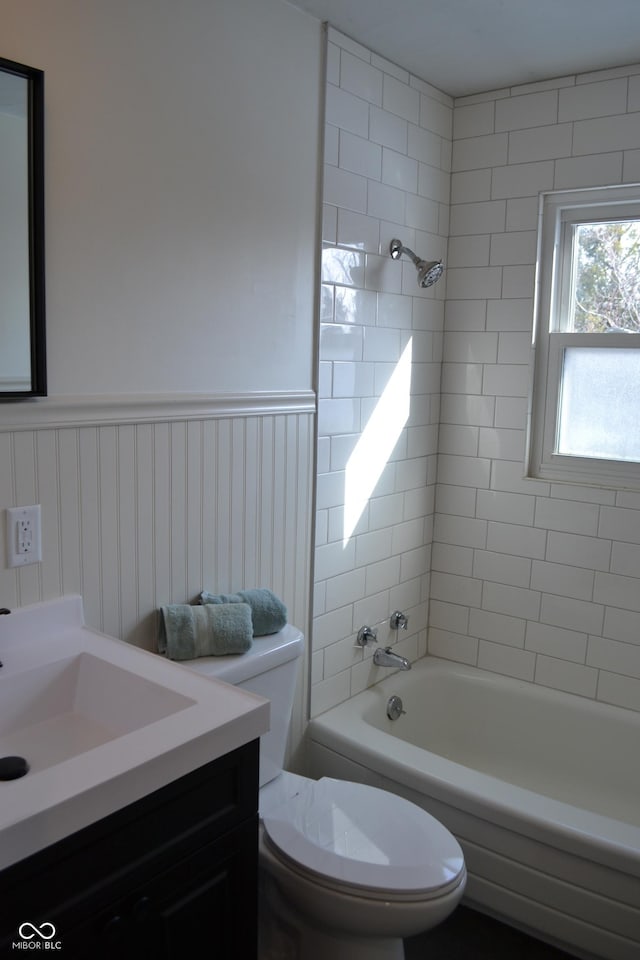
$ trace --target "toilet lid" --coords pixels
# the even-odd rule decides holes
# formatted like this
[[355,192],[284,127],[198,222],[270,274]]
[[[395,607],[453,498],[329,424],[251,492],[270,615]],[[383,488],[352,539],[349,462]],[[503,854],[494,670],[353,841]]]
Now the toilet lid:
[[348,885],[394,892],[431,892],[457,884],[464,869],[463,854],[455,838],[435,819],[414,804],[396,795],[367,785],[325,778],[318,781],[307,781],[298,793],[270,812],[262,820],[270,841],[291,860],[309,870]]

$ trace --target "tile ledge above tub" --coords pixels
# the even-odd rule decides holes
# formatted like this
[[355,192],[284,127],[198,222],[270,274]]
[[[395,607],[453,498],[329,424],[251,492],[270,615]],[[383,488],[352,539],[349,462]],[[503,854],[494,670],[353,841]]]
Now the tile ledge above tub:
[[309,413],[316,412],[316,396],[313,390],[297,391],[261,391],[233,394],[187,394],[183,393],[85,396],[57,396],[16,404],[0,404],[0,432],[54,428],[62,426],[97,426],[114,424],[160,422]]

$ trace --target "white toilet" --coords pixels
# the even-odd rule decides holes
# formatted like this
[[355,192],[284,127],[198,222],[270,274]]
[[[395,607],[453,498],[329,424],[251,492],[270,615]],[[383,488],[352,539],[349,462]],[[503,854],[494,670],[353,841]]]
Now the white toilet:
[[267,697],[271,702],[271,731],[260,739],[260,861],[264,877],[265,913],[277,917],[277,947],[262,946],[265,960],[403,960],[403,938],[425,931],[445,919],[460,901],[467,880],[463,854],[455,838],[423,809],[393,794],[367,785],[325,778],[315,781],[282,770],[292,709],[298,663],[304,642],[300,631],[288,624],[279,633],[254,639],[252,649],[242,656],[211,657],[182,662],[184,666]]

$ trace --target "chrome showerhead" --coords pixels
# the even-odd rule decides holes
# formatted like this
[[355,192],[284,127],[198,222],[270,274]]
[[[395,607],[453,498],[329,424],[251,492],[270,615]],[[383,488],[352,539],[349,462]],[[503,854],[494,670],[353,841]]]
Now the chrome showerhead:
[[442,275],[444,268],[441,261],[426,261],[419,258],[413,251],[406,247],[397,239],[393,239],[390,244],[390,253],[392,258],[397,261],[404,252],[412,261],[418,272],[418,282],[419,286],[426,288],[435,283]]
[[440,279],[444,270],[443,265],[441,261],[433,261],[429,262],[421,261],[416,265],[418,268],[418,282],[421,287],[425,288],[431,286]]

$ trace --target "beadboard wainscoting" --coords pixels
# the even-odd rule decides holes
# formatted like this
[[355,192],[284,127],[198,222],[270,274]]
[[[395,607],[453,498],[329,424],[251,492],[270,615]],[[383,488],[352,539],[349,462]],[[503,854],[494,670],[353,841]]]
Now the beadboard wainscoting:
[[[191,418],[182,398],[178,400],[179,419],[167,418],[168,397],[156,418],[146,402],[144,423],[139,405],[120,404],[121,422],[101,422],[117,417],[116,404],[94,406],[93,423],[86,412],[90,404],[65,405],[73,424],[26,429],[26,418],[18,427],[0,431],[0,503],[4,506],[42,504],[43,562],[20,568],[0,570],[0,590],[3,606],[22,605],[70,593],[83,594],[87,622],[93,627],[151,650],[155,646],[157,608],[164,603],[190,601],[204,588],[217,592],[255,586],[270,586],[288,605],[291,620],[305,629],[307,617],[309,531],[312,479],[313,413],[297,398],[295,411],[271,413],[269,398],[251,398],[244,407],[252,413],[242,414],[237,397],[227,405],[236,412],[228,416],[224,400],[210,404],[210,417]],[[42,424],[49,415],[46,407],[30,411]],[[263,415],[255,413],[262,403]]]
[[[155,649],[159,605],[192,601],[203,588],[222,593],[252,586],[268,586],[286,603],[291,621],[308,633],[309,560],[314,454],[315,398],[310,394],[211,398],[204,416],[205,398],[175,398],[175,414],[170,416],[172,397],[134,401],[57,401],[3,408],[0,424],[0,506],[41,504],[43,562],[13,570],[0,565],[0,597],[3,606],[13,607],[72,593],[83,595],[88,625],[148,649]],[[56,410],[62,422],[43,426]],[[0,523],[3,559],[5,525]],[[297,713],[300,726],[303,710],[300,702]]]

